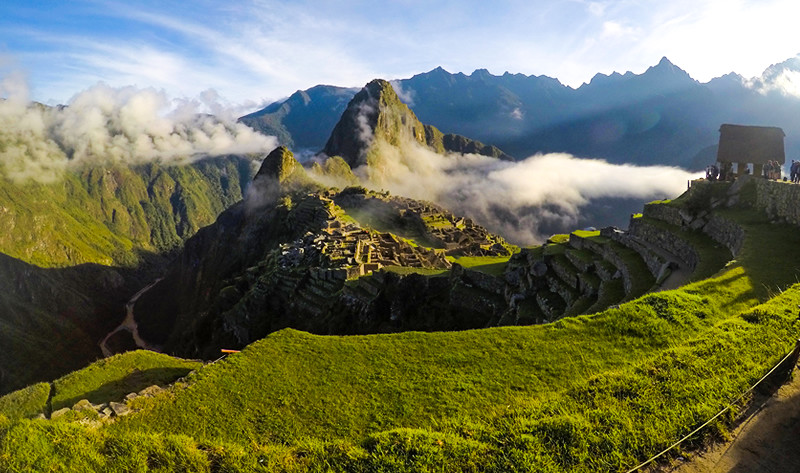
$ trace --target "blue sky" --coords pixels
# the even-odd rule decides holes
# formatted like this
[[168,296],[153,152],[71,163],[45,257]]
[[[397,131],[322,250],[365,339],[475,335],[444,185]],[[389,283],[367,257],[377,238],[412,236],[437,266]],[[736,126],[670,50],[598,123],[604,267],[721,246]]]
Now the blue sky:
[[0,79],[14,73],[26,76],[31,99],[49,103],[64,103],[77,93],[101,81],[113,87],[132,85],[142,88],[153,87],[175,97],[194,97],[212,88],[229,104],[252,108],[320,83],[357,87],[376,77],[390,79],[403,78],[441,66],[452,72],[470,73],[480,67],[498,75],[506,71],[555,77],[575,88],[598,72],[642,72],[665,56],[701,82],[732,71],[751,77],[759,75],[768,66],[800,53],[800,38],[796,25],[800,10],[797,0],[702,0],[614,1],[564,0],[438,1],[434,0],[346,1],[127,1],[2,1],[0,12]]

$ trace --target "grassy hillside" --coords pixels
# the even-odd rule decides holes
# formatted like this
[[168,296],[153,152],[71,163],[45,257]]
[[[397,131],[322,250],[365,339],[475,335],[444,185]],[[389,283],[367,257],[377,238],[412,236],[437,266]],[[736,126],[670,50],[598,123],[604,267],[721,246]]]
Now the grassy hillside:
[[252,177],[249,159],[237,157],[223,157],[204,160],[183,166],[140,165],[132,168],[121,166],[88,169],[81,172],[68,173],[59,181],[47,185],[33,181],[21,183],[4,180],[0,190],[0,226],[7,230],[0,235],[0,252],[41,267],[60,267],[88,263],[131,266],[141,262],[141,253],[160,253],[174,250],[201,227],[212,223],[220,212],[242,198],[243,190]]
[[[746,229],[746,240],[738,258],[712,277],[674,290],[647,295],[597,314],[565,319],[552,324],[442,333],[408,333],[345,337],[317,336],[291,330],[277,332],[222,361],[201,368],[158,397],[131,400],[134,413],[113,422],[92,426],[66,421],[7,420],[14,415],[7,396],[0,403],[0,463],[10,470],[183,471],[620,471],[632,466],[697,426],[737,396],[793,347],[797,329],[796,308],[800,300],[800,286],[789,286],[797,281],[800,257],[784,250],[800,244],[795,226],[769,223],[756,212],[732,209],[720,212]],[[70,400],[99,388],[77,380]],[[39,395],[34,387],[31,393],[14,393],[16,407]],[[762,245],[763,241],[782,242],[778,245]],[[710,433],[725,430],[720,423]]]
[[164,166],[154,163],[132,167],[118,166],[67,171],[59,181],[44,184],[35,181],[15,182],[0,178],[0,255],[0,332],[0,394],[73,371],[101,357],[98,342],[121,321],[125,314],[125,302],[137,291],[150,282],[163,267],[169,256],[200,228],[213,222],[221,211],[241,199],[252,174],[249,158],[230,156],[203,160],[185,166]]

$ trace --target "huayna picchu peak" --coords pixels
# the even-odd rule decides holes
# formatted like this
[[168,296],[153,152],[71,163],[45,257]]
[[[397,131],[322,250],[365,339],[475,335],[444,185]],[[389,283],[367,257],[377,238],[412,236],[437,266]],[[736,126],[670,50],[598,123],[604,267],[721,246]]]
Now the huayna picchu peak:
[[421,123],[411,109],[402,102],[389,82],[377,78],[369,83],[353,97],[332,132],[322,152],[328,156],[341,156],[354,169],[360,166],[374,163],[381,154],[375,148],[381,144],[398,147],[407,142],[414,142],[427,147],[436,152],[474,153],[506,160],[514,160],[494,146],[488,146],[465,137],[451,134],[445,135],[435,127]]

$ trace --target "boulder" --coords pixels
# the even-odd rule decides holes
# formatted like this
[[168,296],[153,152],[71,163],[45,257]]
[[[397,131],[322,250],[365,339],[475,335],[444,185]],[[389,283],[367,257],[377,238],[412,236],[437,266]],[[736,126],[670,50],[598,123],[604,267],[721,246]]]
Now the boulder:
[[80,399],[74,406],[73,404],[72,410],[77,411],[94,411],[96,410],[92,403],[90,402],[86,399]]
[[55,419],[61,417],[71,411],[71,409],[67,407],[65,407],[52,412],[50,417],[51,419]]
[[131,411],[127,405],[123,403],[114,402],[110,402],[109,405],[110,408],[113,412],[115,416],[120,417],[129,414]]

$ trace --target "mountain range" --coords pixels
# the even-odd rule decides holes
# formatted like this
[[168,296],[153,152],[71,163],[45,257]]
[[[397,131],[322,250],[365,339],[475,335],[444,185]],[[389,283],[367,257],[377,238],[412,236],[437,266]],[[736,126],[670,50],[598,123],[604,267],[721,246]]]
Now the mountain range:
[[[749,80],[733,73],[700,84],[681,69],[665,58],[641,74],[627,73],[598,74],[575,90],[550,77],[506,73],[498,77],[481,68],[469,75],[450,73],[441,68],[392,82],[402,100],[412,109],[422,122],[436,127],[444,133],[459,134],[495,146],[520,160],[536,153],[565,152],[580,157],[605,159],[612,163],[663,164],[699,170],[714,161],[720,123],[736,123],[782,127],[786,133],[787,155],[800,155],[800,125],[795,118],[800,112],[800,98],[785,88],[786,78],[800,71],[797,57],[771,66],[760,77]],[[358,89],[319,85],[240,118],[242,122],[265,133],[277,136],[281,143],[299,152],[315,153],[323,149],[334,125]]]
[[[41,181],[11,175],[0,165],[0,269],[0,471],[287,471],[519,471],[572,472],[625,471],[662,450],[717,413],[735,409],[679,452],[721,435],[747,407],[730,406],[760,378],[778,383],[796,363],[796,308],[800,302],[797,203],[800,186],[746,175],[731,183],[695,179],[680,197],[646,203],[611,186],[603,207],[626,218],[627,228],[588,228],[551,235],[540,245],[517,247],[498,230],[546,231],[547,216],[568,225],[570,212],[588,212],[577,175],[558,181],[567,169],[585,169],[592,187],[616,180],[624,188],[677,178],[682,189],[688,174],[677,169],[639,167],[619,178],[625,167],[555,155],[555,175],[538,166],[549,159],[520,159],[530,152],[586,150],[611,161],[686,165],[713,158],[713,136],[704,123],[737,110],[739,118],[770,117],[789,132],[796,99],[775,89],[798,63],[772,66],[759,81],[727,76],[701,85],[665,59],[643,74],[601,75],[575,90],[544,77],[449,74],[441,68],[394,84],[377,78],[358,90],[318,86],[242,120],[307,153],[280,146],[263,155],[182,156],[145,160],[73,160],[61,142],[50,141],[45,153],[60,153],[64,167]],[[18,137],[11,128],[0,139],[0,152]],[[528,191],[541,186],[549,192],[543,200],[532,199]],[[621,206],[619,194],[639,207],[634,215]],[[44,129],[15,150],[48,137]]]

